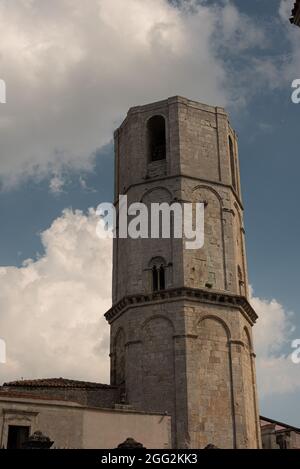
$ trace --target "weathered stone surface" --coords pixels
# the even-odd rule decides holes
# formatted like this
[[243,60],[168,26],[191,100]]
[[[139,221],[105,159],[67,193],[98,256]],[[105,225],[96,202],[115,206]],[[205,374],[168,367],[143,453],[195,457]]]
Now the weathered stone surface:
[[[178,96],[164,101],[130,109],[124,122],[115,134],[115,191],[116,207],[119,194],[127,194],[128,203],[142,201],[149,205],[153,202],[205,202],[205,246],[198,250],[186,250],[183,239],[114,239],[113,295],[114,313],[106,314],[111,326],[111,376],[113,385],[124,381],[127,402],[138,410],[166,412],[172,416],[173,447],[203,448],[213,442],[218,448],[256,448],[261,446],[257,404],[255,371],[251,329],[256,318],[254,313],[249,314],[248,295],[248,282],[238,158],[237,137],[230,125],[224,109],[200,104]],[[148,159],[147,120],[155,115],[163,115],[166,121],[166,160],[151,163]],[[159,258],[166,269],[166,295],[152,296],[152,262]],[[202,294],[197,295],[197,290],[217,293],[206,301]],[[239,297],[240,301],[227,301],[226,294],[231,298]]]
[[119,386],[111,386],[99,383],[95,383],[58,378],[54,379],[50,379],[24,380],[7,383],[4,383],[3,387],[0,389],[0,393],[5,392],[19,393],[21,395],[33,395],[46,398],[53,398],[61,400],[77,402],[85,406],[107,408],[114,408],[116,403],[119,403],[121,398]]

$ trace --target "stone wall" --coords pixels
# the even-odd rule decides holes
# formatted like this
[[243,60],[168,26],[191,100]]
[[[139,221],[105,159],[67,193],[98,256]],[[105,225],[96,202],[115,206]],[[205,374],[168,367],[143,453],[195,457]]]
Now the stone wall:
[[[184,239],[114,239],[113,292],[113,309],[107,316],[111,326],[111,359],[113,379],[121,373],[118,363],[125,363],[125,387],[128,403],[141,410],[166,411],[172,416],[173,447],[203,447],[210,443],[222,448],[254,448],[260,446],[255,370],[251,331],[256,316],[247,302],[248,284],[237,141],[224,109],[200,104],[178,96],[161,102],[130,109],[124,122],[115,133],[115,196],[118,209],[118,194],[127,194],[129,203],[143,201],[148,206],[154,202],[201,202],[205,204],[205,243],[203,249],[187,250]],[[158,162],[149,162],[147,120],[156,115],[164,116],[166,124],[166,159]],[[160,259],[166,270],[165,292],[155,296],[151,279],[151,268],[155,259]],[[121,330],[125,340],[125,350],[114,345]],[[207,291],[207,302],[204,294],[197,295],[197,291]],[[217,293],[229,295],[228,302]],[[235,297],[245,299],[242,307]],[[208,296],[215,291],[215,297]],[[194,296],[193,301],[187,296]]]
[[120,392],[118,388],[109,386],[101,388],[82,388],[60,387],[45,386],[41,387],[27,386],[21,386],[5,387],[5,386],[0,390],[10,392],[32,395],[48,398],[47,397],[69,401],[76,402],[83,405],[104,408],[114,408],[116,403],[120,402]]
[[64,449],[113,449],[130,437],[142,443],[147,448],[170,448],[170,418],[163,415],[140,413],[132,411],[118,410],[103,410],[84,407],[71,403],[42,399],[4,397],[0,395],[0,447],[6,447],[7,443],[9,425],[20,425],[29,426],[30,434],[40,430],[54,442],[53,448]]
[[179,299],[175,301],[158,302],[142,306],[136,304],[111,324],[111,343],[122,328],[126,338],[126,384],[127,400],[135,409],[151,411],[166,412],[172,416],[173,430],[173,445],[178,448],[187,446],[200,448],[212,443],[221,448],[254,448],[260,445],[260,435],[257,414],[257,404],[252,366],[253,355],[249,348],[248,337],[244,334],[245,327],[250,335],[251,325],[239,309],[231,309],[213,304],[199,305],[197,301]]

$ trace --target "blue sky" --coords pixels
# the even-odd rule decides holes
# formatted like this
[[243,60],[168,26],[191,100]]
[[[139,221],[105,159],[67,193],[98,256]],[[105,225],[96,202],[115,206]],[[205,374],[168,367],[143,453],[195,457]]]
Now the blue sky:
[[[49,192],[49,179],[37,182],[31,179],[11,190],[2,192],[0,199],[0,211],[3,222],[0,234],[1,244],[0,257],[2,265],[12,265],[21,266],[23,261],[29,258],[33,258],[43,252],[40,235],[61,213],[63,209],[68,208],[79,209],[85,211],[90,207],[96,207],[102,201],[113,201],[113,182],[114,178],[113,155],[113,144],[112,142],[97,152],[94,169],[91,173],[75,174],[68,170],[64,176],[68,179],[63,190],[56,194]],[[79,180],[85,180],[87,187],[83,188]]]
[[[28,158],[21,159],[38,134],[29,128],[26,140],[21,128],[17,126],[8,138],[5,133],[5,147],[1,151],[9,153],[13,140],[20,138],[20,146],[15,146],[13,156],[8,156],[0,174],[1,187],[0,196],[0,265],[21,267],[24,260],[44,255],[44,249],[40,236],[66,208],[79,209],[86,212],[89,207],[95,207],[102,201],[112,201],[113,185],[113,158],[112,131],[122,119],[128,106],[176,94],[183,94],[193,99],[213,104],[212,99],[223,100],[231,116],[231,122],[238,134],[250,280],[256,297],[269,301],[274,298],[288,312],[294,312],[293,323],[294,329],[276,353],[290,353],[290,340],[300,337],[300,318],[298,289],[300,257],[299,251],[300,228],[299,205],[300,195],[299,174],[300,170],[299,147],[300,106],[291,102],[291,81],[300,77],[299,62],[294,41],[300,41],[300,32],[279,14],[280,0],[237,0],[230,2],[199,2],[209,7],[218,3],[220,9],[230,5],[243,21],[241,28],[227,24],[224,15],[223,39],[219,37],[220,29],[216,28],[210,33],[215,46],[207,52],[201,44],[194,44],[188,58],[180,57],[177,67],[190,66],[190,75],[195,74],[192,81],[184,85],[171,76],[165,84],[150,83],[140,87],[134,82],[130,87],[130,74],[126,72],[124,82],[116,77],[110,78],[113,97],[115,90],[126,95],[126,99],[110,100],[100,89],[103,84],[92,81],[82,93],[91,109],[82,119],[72,114],[71,94],[62,87],[63,99],[61,106],[71,110],[67,115],[70,120],[66,132],[69,139],[76,138],[88,139],[91,128],[99,129],[99,145],[95,129],[91,149],[85,141],[81,148],[82,156],[73,164],[70,158],[56,164]],[[300,412],[294,413],[300,386],[295,389],[266,395],[261,401],[261,412],[271,417],[289,421],[300,427]],[[47,134],[47,116],[43,122],[44,110],[50,105],[43,90],[37,86],[34,107],[41,112],[40,121],[33,129],[41,135],[39,153],[43,153],[43,133]],[[16,100],[12,91],[20,92],[20,83],[7,80],[8,104],[0,106],[0,118],[5,119],[7,113],[12,116],[18,105],[13,103],[11,111],[9,100]],[[207,77],[202,79],[202,74],[217,74],[220,70],[221,78],[211,90]],[[76,73],[70,83],[76,97],[81,78],[80,73]],[[63,146],[59,129],[52,127],[51,142],[58,136],[57,147]],[[0,73],[9,76],[13,67],[8,67],[1,58]],[[56,192],[50,189],[54,177],[63,182]],[[300,365],[294,365],[293,371],[300,384]],[[39,108],[38,99],[45,99],[45,107]],[[55,97],[55,87],[52,87],[48,99]],[[159,79],[168,78],[168,71],[163,71]],[[50,149],[48,138],[45,142],[45,154]],[[208,63],[209,72],[205,72],[203,67]],[[163,9],[161,14],[174,14]],[[17,163],[9,165],[14,158]],[[198,33],[195,26],[195,40]],[[61,120],[68,118],[62,114]]]

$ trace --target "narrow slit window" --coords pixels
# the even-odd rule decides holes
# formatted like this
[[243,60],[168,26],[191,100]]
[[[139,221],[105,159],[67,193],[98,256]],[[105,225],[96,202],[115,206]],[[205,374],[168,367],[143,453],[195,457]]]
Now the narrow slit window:
[[165,270],[163,266],[160,266],[159,273],[159,284],[160,290],[165,290]]
[[230,157],[231,175],[232,180],[232,184],[235,190],[237,189],[236,178],[235,163],[234,150],[232,138],[229,135],[229,143]]
[[153,266],[152,271],[152,279],[153,287],[153,291],[158,291],[159,282],[158,279],[158,271],[156,267],[157,266]]

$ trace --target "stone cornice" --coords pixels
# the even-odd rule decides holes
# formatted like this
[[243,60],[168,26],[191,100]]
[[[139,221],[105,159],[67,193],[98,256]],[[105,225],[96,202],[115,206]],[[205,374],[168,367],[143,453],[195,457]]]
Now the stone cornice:
[[[224,183],[220,181],[214,180],[214,181],[201,178],[183,173],[179,173],[172,175],[166,175],[154,178],[145,179],[142,181],[130,184],[122,193],[122,195],[127,195],[132,188],[147,184],[147,183],[152,184],[162,181],[183,178],[190,179],[202,184],[206,184],[212,186],[217,186],[226,188],[230,190],[235,197],[241,210],[244,210],[243,204],[240,197],[237,192],[233,189],[232,185]],[[115,199],[114,202],[115,207],[118,207],[118,199]]]
[[128,309],[142,305],[156,303],[175,301],[182,299],[204,303],[212,304],[216,304],[227,307],[229,306],[239,308],[251,323],[255,323],[258,318],[256,313],[246,298],[242,296],[232,294],[206,290],[182,287],[146,294],[137,294],[124,297],[109,310],[105,313],[105,317],[108,322],[111,323]]
[[166,112],[170,106],[174,105],[182,105],[202,111],[215,115],[220,115],[225,117],[229,122],[229,117],[224,108],[222,107],[217,107],[191,100],[181,96],[173,96],[163,100],[143,105],[137,106],[132,107],[128,110],[127,115],[121,124],[119,128],[114,131],[115,136],[119,131],[125,127],[127,123],[130,116],[137,114],[149,113],[153,112],[157,113],[158,112],[162,113],[164,111]]

